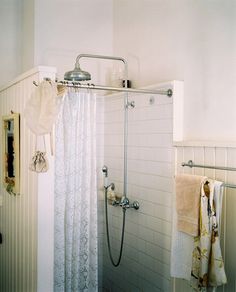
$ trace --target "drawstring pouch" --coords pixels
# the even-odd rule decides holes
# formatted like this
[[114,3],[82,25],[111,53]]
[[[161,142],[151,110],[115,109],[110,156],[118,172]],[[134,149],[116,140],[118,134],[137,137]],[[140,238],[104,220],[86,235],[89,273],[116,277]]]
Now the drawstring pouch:
[[32,162],[30,164],[29,169],[32,171],[39,173],[46,172],[48,169],[48,161],[46,156],[46,152],[36,151],[33,157],[32,158]]
[[[48,161],[46,154],[46,151],[43,151],[35,150],[35,152],[32,158],[32,160],[29,166],[29,168],[30,170],[38,173],[47,172],[48,168],[49,168]],[[46,150],[45,143],[45,137],[43,137],[44,141],[44,146]],[[37,137],[36,139],[36,146],[37,144]]]

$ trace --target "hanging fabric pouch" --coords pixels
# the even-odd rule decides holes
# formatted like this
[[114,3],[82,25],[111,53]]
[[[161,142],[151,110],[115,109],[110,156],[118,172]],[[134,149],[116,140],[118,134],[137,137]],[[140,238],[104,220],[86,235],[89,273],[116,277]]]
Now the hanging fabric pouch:
[[43,136],[44,145],[44,149],[45,151],[42,151],[36,150],[37,148],[37,136],[36,138],[35,151],[34,155],[33,156],[30,164],[29,167],[30,170],[38,173],[47,172],[47,171],[49,167],[48,160],[46,155],[46,148],[45,137]]
[[46,172],[48,169],[48,161],[46,156],[46,152],[36,151],[33,157],[29,167],[30,170],[39,173]]

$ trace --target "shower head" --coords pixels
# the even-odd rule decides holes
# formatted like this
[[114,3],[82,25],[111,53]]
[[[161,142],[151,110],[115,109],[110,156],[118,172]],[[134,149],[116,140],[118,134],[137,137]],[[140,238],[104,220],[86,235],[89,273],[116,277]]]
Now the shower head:
[[90,73],[82,70],[81,69],[77,61],[75,67],[72,71],[69,71],[64,74],[64,79],[70,81],[84,81],[91,80],[91,76]]

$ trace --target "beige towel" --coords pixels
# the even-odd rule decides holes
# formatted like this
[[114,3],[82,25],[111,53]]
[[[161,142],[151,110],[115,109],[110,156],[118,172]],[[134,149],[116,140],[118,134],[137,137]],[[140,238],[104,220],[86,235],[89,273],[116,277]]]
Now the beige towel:
[[201,185],[205,182],[207,178],[203,176],[192,175],[186,174],[176,175],[175,181],[176,183],[176,201],[177,223],[177,227],[178,231],[184,232],[192,236],[199,236],[199,213],[200,201]]

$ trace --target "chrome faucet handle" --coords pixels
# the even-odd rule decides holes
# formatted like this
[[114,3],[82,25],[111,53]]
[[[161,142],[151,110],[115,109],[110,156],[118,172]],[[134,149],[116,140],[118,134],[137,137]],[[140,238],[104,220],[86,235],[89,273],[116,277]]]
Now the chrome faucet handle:
[[123,197],[120,203],[120,205],[123,209],[127,209],[132,208],[136,210],[138,210],[140,206],[138,201],[134,201],[134,202],[130,204],[129,199],[125,197]]
[[120,206],[120,201],[119,200],[115,200],[112,202],[112,206],[116,206],[114,207],[119,206]]
[[133,209],[138,210],[140,206],[139,202],[138,201],[134,201],[130,206],[130,208],[135,208]]
[[[130,202],[128,198],[124,196],[120,199],[122,200],[116,200],[112,202],[112,205],[115,206],[119,206],[123,208],[123,210],[128,210],[126,209],[132,208],[136,210],[138,210],[140,207],[140,205],[138,201],[134,201],[134,202],[130,204]],[[110,187],[112,185],[111,183]]]
[[128,207],[129,205],[129,199],[128,198],[123,196],[120,202],[120,206],[124,208],[130,208]]

